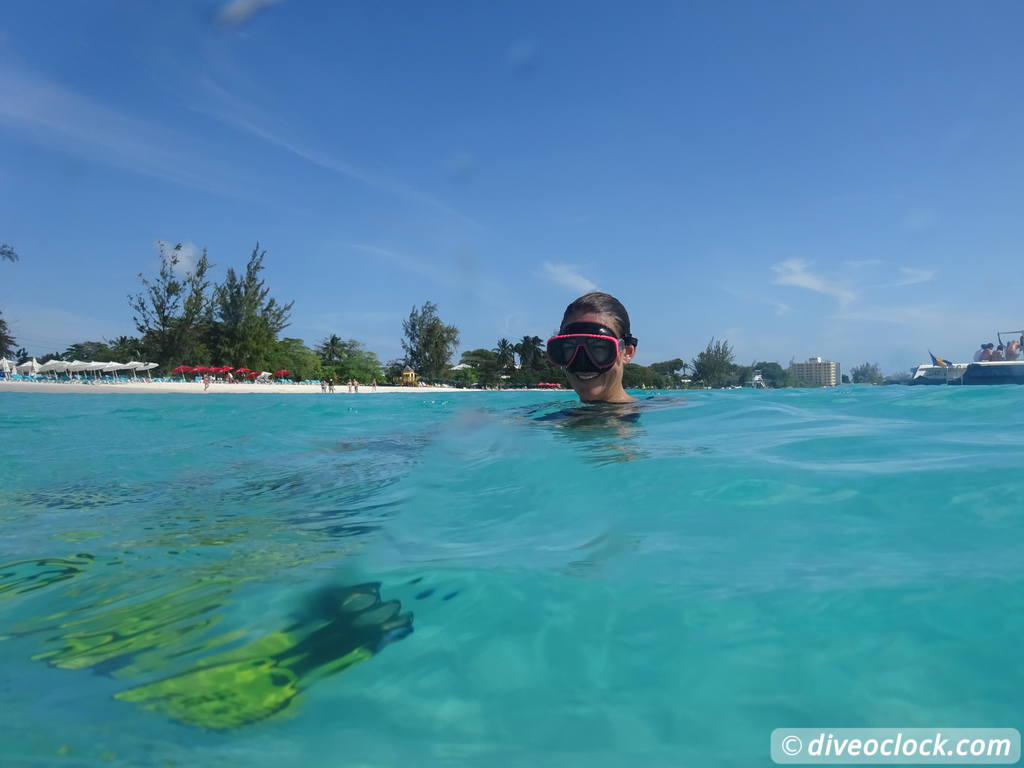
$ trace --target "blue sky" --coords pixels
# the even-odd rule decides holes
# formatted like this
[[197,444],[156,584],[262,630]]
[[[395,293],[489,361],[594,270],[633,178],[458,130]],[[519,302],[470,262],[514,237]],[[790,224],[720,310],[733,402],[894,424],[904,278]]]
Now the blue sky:
[[77,341],[134,333],[126,295],[137,290],[137,274],[155,272],[157,240],[208,248],[217,275],[244,262],[257,239],[268,252],[268,280],[277,298],[296,301],[289,334],[314,344],[329,333],[360,339],[385,360],[398,356],[402,317],[428,299],[461,330],[463,350],[555,330],[565,304],[592,286],[619,296],[631,312],[641,363],[695,355],[713,335],[733,342],[739,362],[823,356],[849,366],[871,360],[891,372],[927,360],[927,350],[961,360],[997,331],[1024,327],[1019,275],[1024,247],[1024,5],[1018,2],[486,2],[380,3],[307,0],[35,3],[8,3],[0,26],[0,234],[23,258],[0,266],[0,308],[29,352],[41,354]]

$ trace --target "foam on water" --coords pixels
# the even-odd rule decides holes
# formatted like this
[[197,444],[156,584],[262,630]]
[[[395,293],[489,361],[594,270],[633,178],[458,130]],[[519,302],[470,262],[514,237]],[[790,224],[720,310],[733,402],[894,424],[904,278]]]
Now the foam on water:
[[[458,765],[617,766],[632,758],[654,766],[767,764],[769,733],[778,726],[1019,726],[1024,664],[1017,649],[1024,624],[1024,416],[1024,388],[842,388],[830,390],[695,392],[646,404],[635,419],[576,409],[568,395],[496,393],[421,396],[251,397],[0,395],[0,762],[22,765]],[[220,728],[174,683],[230,698],[223,681],[243,657],[250,666],[237,690],[275,679],[248,725]],[[357,615],[339,603],[378,588],[382,608],[365,601]],[[412,635],[390,628],[398,611],[414,613]]]

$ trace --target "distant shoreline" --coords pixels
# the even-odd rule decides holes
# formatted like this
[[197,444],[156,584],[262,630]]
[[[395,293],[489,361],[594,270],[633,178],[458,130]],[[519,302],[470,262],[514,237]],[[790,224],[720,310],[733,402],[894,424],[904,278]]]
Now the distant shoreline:
[[[62,382],[24,382],[0,380],[0,392],[60,393],[65,394],[195,394],[219,395],[242,394],[324,394],[319,386],[313,385],[291,384],[211,383],[209,390],[204,392],[202,383],[184,382],[145,382],[102,383],[94,384]],[[394,386],[378,386],[376,393],[370,385],[361,384],[358,393],[349,393],[346,385],[336,385],[334,395],[353,395],[401,393],[426,395],[440,393],[466,393],[490,391],[570,392],[564,389],[530,389],[488,390],[430,386],[424,387]]]

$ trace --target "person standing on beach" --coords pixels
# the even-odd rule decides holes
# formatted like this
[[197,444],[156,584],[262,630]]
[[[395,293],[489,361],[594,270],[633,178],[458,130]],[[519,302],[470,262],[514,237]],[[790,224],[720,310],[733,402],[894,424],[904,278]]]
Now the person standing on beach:
[[377,383],[375,378],[373,378],[371,382],[372,391],[375,392],[377,391]]
[[204,387],[204,392],[208,391],[211,382],[209,374],[204,374],[202,380]]
[[611,295],[600,292],[592,292],[575,299],[565,310],[559,332],[547,341],[547,353],[550,361],[564,370],[570,384],[584,403],[626,403],[636,400],[623,389],[622,380],[625,366],[635,355],[638,341],[631,335],[629,315],[621,302]]
[[358,380],[354,379],[353,378],[353,383],[354,393],[358,393],[359,389],[359,384]]

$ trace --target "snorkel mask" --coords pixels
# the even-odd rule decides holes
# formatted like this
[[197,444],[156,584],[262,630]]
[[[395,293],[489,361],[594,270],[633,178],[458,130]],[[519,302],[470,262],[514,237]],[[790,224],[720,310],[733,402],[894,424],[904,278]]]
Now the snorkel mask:
[[547,356],[552,363],[574,373],[584,373],[588,372],[603,373],[613,367],[619,358],[623,346],[630,345],[635,347],[638,341],[630,335],[621,338],[607,327],[597,323],[580,322],[570,324],[564,327],[559,334],[548,339],[547,344]]

